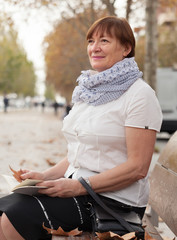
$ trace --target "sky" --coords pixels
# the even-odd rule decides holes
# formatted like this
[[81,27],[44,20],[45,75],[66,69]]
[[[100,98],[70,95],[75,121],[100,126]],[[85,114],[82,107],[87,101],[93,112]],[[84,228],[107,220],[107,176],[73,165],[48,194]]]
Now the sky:
[[[20,43],[26,51],[28,59],[34,63],[35,68],[35,72],[37,76],[37,88],[39,95],[43,95],[45,88],[45,83],[44,85],[45,77],[45,64],[43,50],[43,41],[46,35],[53,29],[53,25],[60,19],[59,9],[53,9],[52,11],[48,11],[37,9],[38,10],[33,9],[29,9],[25,11],[21,8],[17,7],[10,7],[6,0],[0,0],[0,6],[6,11],[12,13],[15,29],[18,33],[18,38]],[[125,6],[125,0],[119,0],[118,17],[125,17],[124,4]]]

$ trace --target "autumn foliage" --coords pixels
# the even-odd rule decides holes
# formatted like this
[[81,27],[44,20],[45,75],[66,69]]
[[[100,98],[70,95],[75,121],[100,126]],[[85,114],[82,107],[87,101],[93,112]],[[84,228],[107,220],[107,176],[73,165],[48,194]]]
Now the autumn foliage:
[[10,169],[13,173],[14,178],[19,182],[22,182],[21,174],[24,172],[20,169],[19,171],[15,171],[15,170],[10,167],[12,166],[9,166]]
[[60,94],[64,96],[69,100],[70,100],[73,90],[76,85],[76,79],[80,74],[81,70],[88,67],[88,60],[86,63],[85,59],[87,59],[86,50],[86,45],[84,44],[85,40],[82,36],[78,34],[76,30],[72,27],[71,23],[76,20],[72,19],[61,23],[55,28],[54,32],[49,35],[45,40],[48,44],[48,49],[47,47],[45,56],[47,71],[47,75],[46,79],[48,83],[53,84],[55,88]]
[[[137,238],[135,232],[131,232],[122,236],[119,236],[119,235],[112,232],[108,232],[100,233],[96,232],[95,240],[136,240]],[[67,232],[66,232],[60,227],[56,230],[55,230],[45,227],[44,222],[43,224],[43,228],[50,234],[57,236],[68,236],[66,237],[73,236],[81,236],[83,232],[78,230],[78,228],[75,229],[71,231]],[[145,240],[156,240],[149,235],[149,234],[145,232]]]

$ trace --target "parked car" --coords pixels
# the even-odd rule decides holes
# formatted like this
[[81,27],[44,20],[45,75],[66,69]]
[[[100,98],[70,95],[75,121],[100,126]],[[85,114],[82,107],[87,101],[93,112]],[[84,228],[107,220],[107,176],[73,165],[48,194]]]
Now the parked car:
[[167,132],[171,134],[175,132],[177,129],[177,69],[176,71],[172,68],[158,68],[157,71],[157,95],[162,109],[163,117],[163,121],[161,129],[161,132]]

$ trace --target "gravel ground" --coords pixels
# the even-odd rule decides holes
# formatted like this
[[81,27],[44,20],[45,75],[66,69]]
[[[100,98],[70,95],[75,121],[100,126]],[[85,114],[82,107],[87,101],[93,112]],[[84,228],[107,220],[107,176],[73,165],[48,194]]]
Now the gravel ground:
[[[41,171],[56,163],[63,158],[66,154],[66,142],[61,132],[62,122],[60,116],[61,115],[55,116],[53,111],[47,111],[43,113],[37,109],[28,111],[20,111],[16,112],[12,111],[5,114],[0,112],[0,174],[7,174],[11,175],[11,172],[9,168],[9,164],[13,169],[17,170],[20,168],[29,169],[33,169]],[[0,181],[0,193],[6,193],[7,186],[5,182],[1,176]]]

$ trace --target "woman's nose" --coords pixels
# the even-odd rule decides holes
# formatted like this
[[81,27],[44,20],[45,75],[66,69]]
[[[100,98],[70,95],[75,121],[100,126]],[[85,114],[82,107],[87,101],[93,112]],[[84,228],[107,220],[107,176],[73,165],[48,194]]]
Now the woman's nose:
[[100,43],[98,42],[94,42],[92,46],[92,51],[100,51],[101,47],[100,49]]

